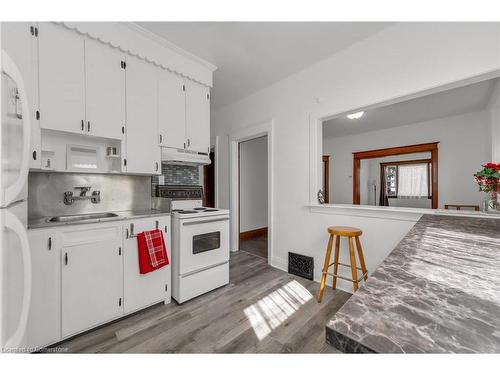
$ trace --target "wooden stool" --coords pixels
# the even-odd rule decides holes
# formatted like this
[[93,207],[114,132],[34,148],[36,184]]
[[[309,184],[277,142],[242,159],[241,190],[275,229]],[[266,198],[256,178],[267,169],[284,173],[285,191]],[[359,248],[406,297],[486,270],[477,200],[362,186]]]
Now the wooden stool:
[[[318,297],[318,302],[321,302],[323,297],[327,275],[333,276],[333,289],[336,289],[337,278],[352,281],[354,292],[359,288],[359,283],[363,278],[366,282],[368,276],[363,254],[361,243],[359,237],[362,233],[361,229],[352,227],[336,226],[328,227],[328,232],[330,235],[326,253]],[[339,263],[340,238],[343,236],[348,237],[350,258],[350,265]],[[340,265],[351,268],[352,280],[338,275],[338,265]],[[356,242],[356,246],[361,267],[357,267],[354,250],[353,236]],[[334,262],[330,263],[331,254],[334,236],[336,236],[335,241],[335,247]],[[333,274],[327,272],[332,265],[334,266],[334,270]],[[361,270],[362,275],[358,280],[357,270]]]

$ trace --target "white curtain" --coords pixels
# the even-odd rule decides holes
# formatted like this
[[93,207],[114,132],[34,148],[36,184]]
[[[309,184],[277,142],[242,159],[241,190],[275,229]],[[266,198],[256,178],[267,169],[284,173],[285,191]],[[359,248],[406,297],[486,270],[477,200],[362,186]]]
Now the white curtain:
[[414,165],[400,165],[398,168],[398,198],[428,198],[428,179],[427,164],[416,164]]

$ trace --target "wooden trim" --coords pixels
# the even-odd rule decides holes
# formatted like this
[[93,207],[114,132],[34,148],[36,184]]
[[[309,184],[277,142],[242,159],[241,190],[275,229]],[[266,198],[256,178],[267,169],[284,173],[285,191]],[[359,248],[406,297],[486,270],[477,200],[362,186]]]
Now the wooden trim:
[[[240,148],[241,142],[238,142],[238,177],[237,175],[238,181],[238,219],[237,217],[238,223],[238,233],[240,233],[241,228],[240,224],[241,220],[241,193],[240,174],[241,165],[240,156]],[[238,244],[238,249],[239,247],[239,242]]]
[[415,159],[413,160],[408,160],[400,161],[388,162],[380,163],[381,166],[395,165],[395,166],[399,165],[412,164],[430,164],[432,161],[432,159]]
[[246,240],[264,236],[268,234],[268,227],[262,227],[264,228],[259,228],[252,230],[244,232],[240,232],[239,237],[239,241]]
[[438,142],[429,143],[403,146],[357,152],[353,152],[353,204],[359,205],[360,203],[359,174],[360,176],[360,161],[363,159],[368,159],[399,155],[423,152],[431,152],[431,157],[430,161],[432,178],[431,209],[438,209]]
[[330,155],[324,155],[322,156],[323,168],[323,189],[324,193],[325,203],[329,203],[330,190],[329,187],[329,161]]
[[356,159],[366,159],[383,157],[397,155],[407,154],[411,153],[428,152],[432,152],[433,150],[437,150],[439,142],[432,142],[434,143],[416,144],[417,145],[400,146],[388,148],[372,150],[357,152],[353,152],[353,157]]

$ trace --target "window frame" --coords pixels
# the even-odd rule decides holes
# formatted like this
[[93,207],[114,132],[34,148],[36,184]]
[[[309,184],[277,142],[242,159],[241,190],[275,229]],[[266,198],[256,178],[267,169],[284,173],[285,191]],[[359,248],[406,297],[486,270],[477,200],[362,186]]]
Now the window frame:
[[[380,163],[381,172],[381,176],[384,175],[385,177],[385,168],[393,166],[397,167],[396,168],[396,195],[387,195],[387,198],[390,199],[398,198],[399,184],[399,165],[413,165],[426,164],[427,168],[428,192],[427,199],[432,199],[432,193],[431,189],[432,183],[431,178],[432,158],[422,159],[406,160]],[[386,180],[384,186],[386,186],[387,182]],[[382,170],[384,172],[382,175]],[[382,182],[381,187],[382,189]]]

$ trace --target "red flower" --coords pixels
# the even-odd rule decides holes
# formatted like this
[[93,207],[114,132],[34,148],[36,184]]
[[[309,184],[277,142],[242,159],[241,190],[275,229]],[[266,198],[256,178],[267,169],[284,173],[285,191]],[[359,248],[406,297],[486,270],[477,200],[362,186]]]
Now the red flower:
[[500,171],[500,163],[497,164],[489,162],[489,163],[484,164],[483,167],[485,168],[492,169],[498,171]]

